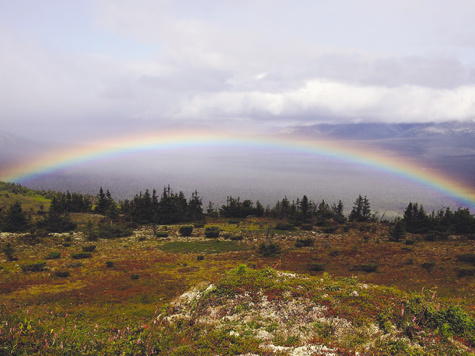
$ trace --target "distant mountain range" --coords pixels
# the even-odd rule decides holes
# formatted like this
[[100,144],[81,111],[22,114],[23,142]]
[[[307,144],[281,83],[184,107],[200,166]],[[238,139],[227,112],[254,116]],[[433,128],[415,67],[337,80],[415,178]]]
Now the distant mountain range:
[[392,139],[397,138],[413,138],[417,137],[421,138],[447,136],[451,137],[458,136],[470,137],[475,138],[475,122],[446,122],[444,123],[423,123],[403,124],[381,123],[360,123],[338,124],[319,124],[308,126],[296,126],[288,127],[280,131],[280,134],[284,134],[301,135],[309,137],[329,137],[339,139],[364,140]]
[[420,123],[408,124],[374,123],[326,124],[320,124],[308,126],[296,126],[288,127],[280,131],[279,135],[293,135],[310,139],[330,138],[340,140],[365,141],[374,146],[389,150],[405,156],[417,159],[428,164],[432,167],[451,174],[468,183],[475,186],[475,122],[447,122],[443,123]]

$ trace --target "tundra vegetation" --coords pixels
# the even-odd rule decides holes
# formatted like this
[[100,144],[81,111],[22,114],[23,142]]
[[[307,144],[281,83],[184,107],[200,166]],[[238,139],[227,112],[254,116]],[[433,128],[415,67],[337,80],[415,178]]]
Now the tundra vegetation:
[[211,203],[205,214],[197,191],[189,199],[166,186],[159,197],[155,190],[139,194],[129,201],[114,201],[110,192],[100,189],[96,196],[57,192],[33,191],[14,184],[0,182],[0,355],[396,355],[474,355],[475,346],[475,219],[468,209],[442,210],[426,214],[422,206],[412,202],[396,221],[383,221],[372,214],[368,198],[359,196],[346,217],[341,202],[331,205],[322,200],[316,203],[305,197],[291,202],[285,197],[274,206],[264,208],[261,203],[229,197],[226,204],[216,210]]

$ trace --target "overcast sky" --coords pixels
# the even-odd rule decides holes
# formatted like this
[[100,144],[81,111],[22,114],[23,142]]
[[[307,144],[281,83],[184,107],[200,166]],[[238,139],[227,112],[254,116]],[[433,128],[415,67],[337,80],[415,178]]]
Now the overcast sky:
[[290,125],[324,122],[413,122],[473,120],[475,115],[475,1],[471,0],[184,0],[43,0],[0,0],[0,129],[27,136],[96,138],[102,135],[128,133],[167,127],[217,127],[234,130],[266,132]]

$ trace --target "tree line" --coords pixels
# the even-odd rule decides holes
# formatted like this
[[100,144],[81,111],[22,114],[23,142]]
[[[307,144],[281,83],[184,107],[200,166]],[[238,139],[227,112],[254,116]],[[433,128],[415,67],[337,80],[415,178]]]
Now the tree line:
[[[174,192],[170,186],[165,186],[159,196],[156,190],[146,190],[137,194],[131,199],[116,202],[109,191],[101,187],[95,196],[66,192],[42,192],[42,195],[50,195],[51,202],[49,212],[41,212],[34,217],[23,211],[21,204],[17,202],[0,211],[0,231],[15,232],[34,230],[53,232],[62,232],[74,230],[76,226],[69,213],[83,213],[100,214],[111,223],[144,225],[149,224],[160,225],[202,221],[208,216],[231,218],[244,218],[250,216],[271,218],[284,220],[296,225],[307,224],[321,226],[336,225],[351,222],[369,222],[377,219],[371,210],[369,199],[360,195],[356,199],[348,216],[344,215],[344,206],[341,200],[331,205],[324,200],[317,202],[311,200],[305,195],[301,198],[291,201],[286,197],[276,202],[274,206],[264,207],[260,202],[228,196],[225,204],[216,209],[210,201],[205,214],[202,204],[202,199],[196,190],[187,199],[182,191]],[[394,222],[401,236],[406,232],[415,233],[475,233],[475,219],[468,209],[452,211],[448,208],[427,214],[421,205],[411,202],[407,207],[402,218]],[[15,186],[16,191],[24,193],[26,188]]]

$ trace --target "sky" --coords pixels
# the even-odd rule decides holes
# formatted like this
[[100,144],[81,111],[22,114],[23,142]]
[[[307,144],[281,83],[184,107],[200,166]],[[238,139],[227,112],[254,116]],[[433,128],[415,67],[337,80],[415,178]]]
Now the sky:
[[216,128],[233,131],[268,133],[287,126],[346,122],[434,122],[475,120],[475,2],[471,0],[242,0],[43,0],[0,0],[0,130],[25,136],[77,141],[170,128]]

